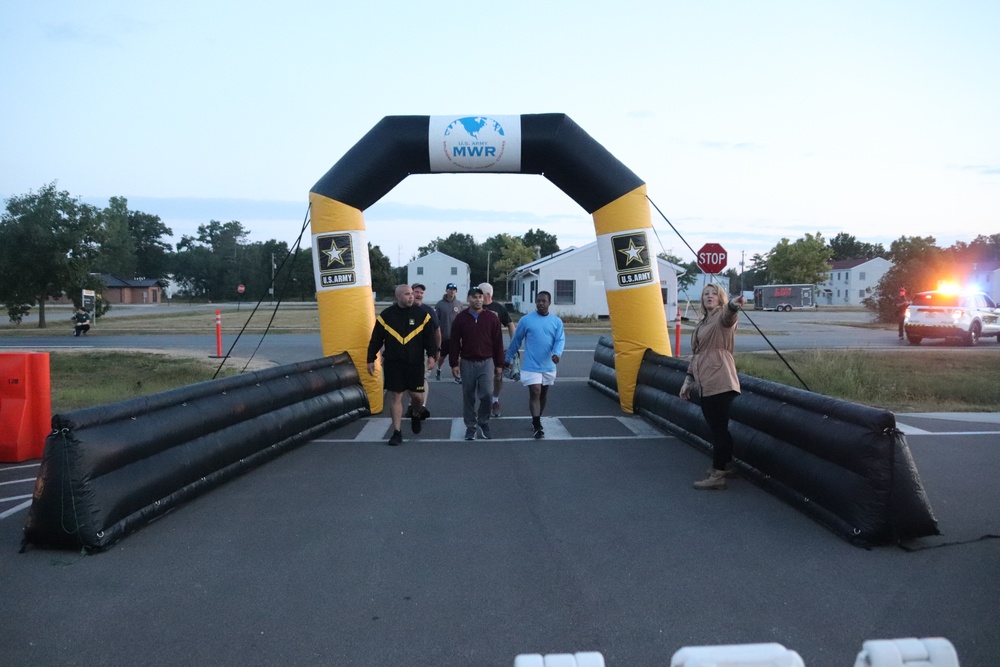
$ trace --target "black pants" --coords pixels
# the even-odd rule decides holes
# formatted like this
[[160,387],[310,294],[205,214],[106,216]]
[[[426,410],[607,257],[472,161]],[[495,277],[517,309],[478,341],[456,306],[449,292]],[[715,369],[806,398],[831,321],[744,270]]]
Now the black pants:
[[701,409],[712,434],[713,454],[713,467],[718,470],[723,470],[733,457],[733,441],[729,429],[729,415],[731,403],[739,393],[735,391],[729,391],[724,393],[701,397]]

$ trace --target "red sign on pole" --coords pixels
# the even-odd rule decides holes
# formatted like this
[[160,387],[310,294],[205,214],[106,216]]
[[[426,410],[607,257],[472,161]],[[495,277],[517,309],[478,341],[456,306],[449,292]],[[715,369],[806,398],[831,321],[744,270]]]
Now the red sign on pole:
[[237,290],[239,294],[243,294],[245,291],[245,287],[243,284],[239,284],[237,288]]
[[697,252],[697,264],[700,269],[708,274],[718,274],[724,269],[728,261],[727,251],[720,245],[716,243],[707,243]]

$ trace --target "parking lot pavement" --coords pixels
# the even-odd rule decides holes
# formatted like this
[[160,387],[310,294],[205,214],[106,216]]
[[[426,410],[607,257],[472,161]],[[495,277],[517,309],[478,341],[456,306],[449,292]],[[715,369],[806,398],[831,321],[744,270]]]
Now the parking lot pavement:
[[963,664],[995,664],[1000,638],[995,631],[996,590],[987,584],[1000,576],[1000,524],[999,415],[912,414],[898,415],[942,534],[901,548],[858,549],[748,481],[736,478],[726,492],[697,492],[690,485],[710,461],[703,453],[637,420],[578,377],[560,377],[551,391],[545,417],[551,437],[535,441],[527,431],[527,391],[517,383],[504,383],[502,417],[491,421],[494,440],[458,441],[454,436],[461,412],[460,386],[451,381],[430,383],[428,426],[416,436],[403,421],[404,446],[387,447],[388,411],[332,431],[189,502],[94,556],[32,548],[17,554],[38,461],[0,465],[0,597],[6,609],[0,635],[5,664],[216,664],[509,666],[517,654],[601,650],[609,667],[668,664],[673,652],[688,644],[778,642],[799,652],[807,665],[851,665],[864,639],[941,635],[954,643]]

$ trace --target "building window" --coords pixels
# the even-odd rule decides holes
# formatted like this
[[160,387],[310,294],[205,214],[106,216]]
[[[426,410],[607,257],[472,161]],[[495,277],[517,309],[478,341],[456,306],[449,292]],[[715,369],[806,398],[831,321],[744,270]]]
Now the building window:
[[458,267],[451,267],[451,275],[453,275],[453,276],[458,274]]
[[571,280],[554,280],[554,304],[559,305],[575,305],[575,281]]
[[866,273],[864,272],[859,272],[859,279],[863,281],[866,279]]
[[418,266],[416,271],[417,275],[423,275],[423,268],[422,266]]
[[865,291],[863,290],[859,290],[859,298],[862,299],[863,299],[865,295]]

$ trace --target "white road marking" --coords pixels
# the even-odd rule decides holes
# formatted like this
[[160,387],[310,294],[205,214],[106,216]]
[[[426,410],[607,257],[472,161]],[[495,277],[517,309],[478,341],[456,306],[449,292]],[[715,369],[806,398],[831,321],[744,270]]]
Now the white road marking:
[[357,435],[355,439],[369,441],[376,440],[382,440],[386,432],[391,427],[391,418],[369,418],[366,423],[361,432]]
[[31,506],[31,501],[29,500],[10,509],[0,513],[0,520],[4,519],[22,510],[27,508]]
[[0,485],[5,485],[21,483],[28,482],[33,482],[37,479],[33,477],[34,478],[27,478],[15,480],[0,482]]

